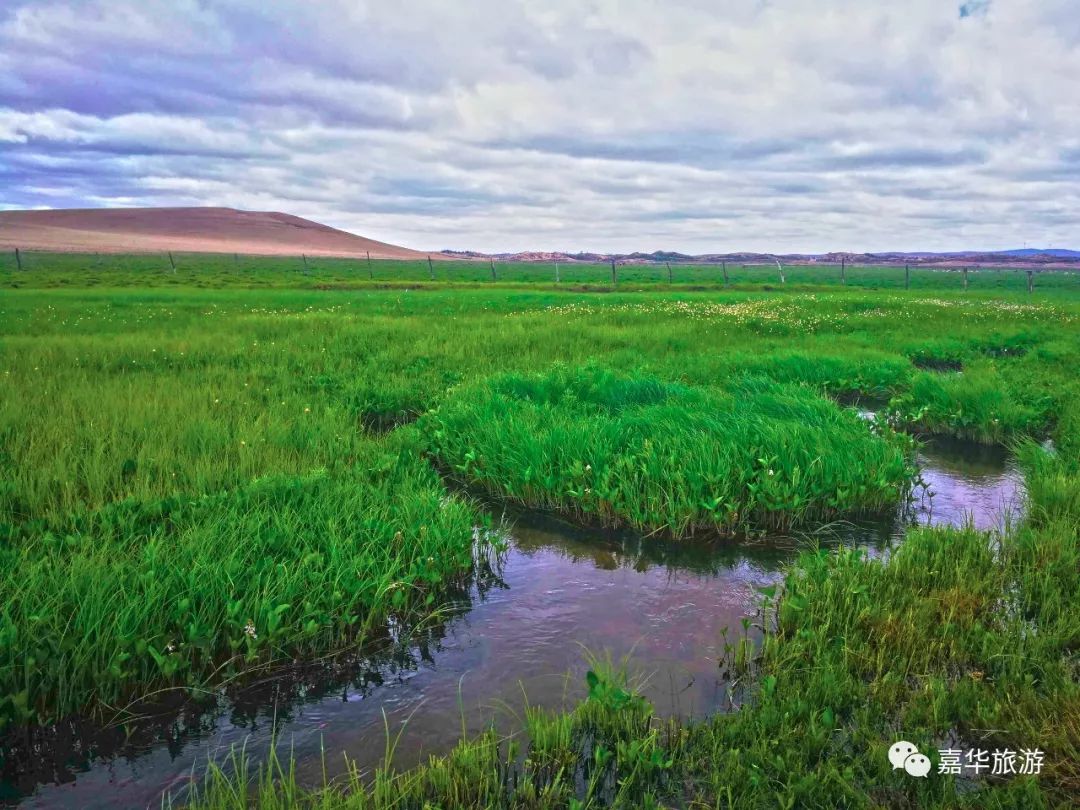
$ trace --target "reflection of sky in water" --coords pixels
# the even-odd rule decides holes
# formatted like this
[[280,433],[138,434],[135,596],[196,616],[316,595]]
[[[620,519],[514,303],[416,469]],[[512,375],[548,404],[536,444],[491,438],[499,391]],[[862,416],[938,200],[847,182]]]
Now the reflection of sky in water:
[[[727,683],[720,676],[724,627],[732,641],[741,633],[741,620],[754,614],[757,587],[779,581],[781,566],[797,555],[797,543],[706,546],[603,535],[535,516],[519,519],[500,584],[487,590],[468,612],[427,634],[432,648],[422,656],[416,647],[411,652],[417,664],[388,672],[383,686],[350,684],[348,678],[315,687],[305,701],[293,700],[276,711],[270,699],[255,712],[223,712],[202,720],[210,729],[185,735],[168,747],[155,743],[124,751],[131,756],[96,763],[68,784],[40,788],[25,806],[115,807],[157,805],[162,791],[182,784],[193,771],[200,774],[209,755],[220,759],[230,746],[244,744],[256,761],[264,755],[276,713],[284,747],[296,753],[302,779],[321,780],[321,750],[327,751],[330,774],[339,773],[342,750],[365,766],[375,765],[385,751],[384,711],[392,734],[400,733],[398,763],[409,766],[425,754],[443,752],[460,738],[463,712],[466,733],[477,733],[494,718],[505,731],[514,727],[526,701],[555,708],[573,702],[583,694],[585,648],[630,660],[631,669],[649,678],[643,690],[662,715],[698,716],[727,706]],[[1022,481],[1003,454],[976,453],[966,444],[962,461],[955,447],[934,444],[922,451],[923,476],[934,494],[930,513],[920,504],[919,522],[962,524],[971,510],[979,528],[999,525],[1002,505],[1015,502]],[[891,523],[848,536],[877,546],[899,528]]]
[[956,443],[938,440],[925,443],[918,457],[928,494],[917,502],[922,522],[938,525],[963,526],[970,518],[975,528],[982,530],[1002,529],[1007,519],[1017,520],[1021,512],[1025,492],[1022,473],[1005,452],[997,448],[969,448],[961,461],[956,454]]
[[[1022,473],[1009,453],[1001,447],[983,445],[942,437],[921,441],[917,461],[925,489],[917,488],[914,506],[916,523],[940,526],[965,526],[969,521],[978,530],[1002,530],[1008,520],[1015,521],[1021,514],[1026,490]],[[876,411],[856,407],[857,414],[865,420],[874,420]]]

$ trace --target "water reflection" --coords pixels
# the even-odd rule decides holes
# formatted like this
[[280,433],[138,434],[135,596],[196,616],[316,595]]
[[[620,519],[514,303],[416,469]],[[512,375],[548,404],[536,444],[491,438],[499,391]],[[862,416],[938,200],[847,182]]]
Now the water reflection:
[[384,757],[388,733],[397,739],[395,762],[409,766],[494,722],[505,731],[515,728],[526,701],[554,708],[572,704],[583,695],[584,650],[605,651],[648,677],[643,691],[662,715],[698,716],[729,707],[728,683],[719,669],[726,629],[732,639],[757,608],[757,588],[778,582],[782,569],[806,543],[855,542],[878,554],[912,522],[961,525],[970,518],[982,529],[1001,525],[1003,508],[1019,506],[1023,479],[1004,453],[934,442],[920,452],[921,473],[932,494],[885,521],[869,525],[841,527],[812,539],[772,538],[754,543],[704,544],[651,541],[631,534],[589,531],[552,517],[510,513],[513,541],[500,570],[482,572],[471,589],[448,604],[440,617],[381,650],[274,673],[263,682],[218,698],[208,709],[165,707],[164,715],[139,724],[128,738],[122,729],[100,730],[71,725],[14,745],[0,755],[0,798],[30,807],[156,807],[165,791],[182,796],[185,783],[201,773],[209,759],[223,760],[231,746],[243,746],[256,761],[265,755],[276,727],[283,747],[295,755],[301,780],[321,782],[325,749],[329,774],[340,772],[343,751],[363,767],[373,767]]
[[919,453],[919,461],[923,479],[927,484],[927,493],[917,501],[917,521],[924,524],[961,526],[970,521],[975,528],[982,530],[1002,530],[1007,522],[1018,518],[1022,510],[1025,491],[1022,473],[1013,457],[1002,448],[974,444],[936,437],[925,442]]

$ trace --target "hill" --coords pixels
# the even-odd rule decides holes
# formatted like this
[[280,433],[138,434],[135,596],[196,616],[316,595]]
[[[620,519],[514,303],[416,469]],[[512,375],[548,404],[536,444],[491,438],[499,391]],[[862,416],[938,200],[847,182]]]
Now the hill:
[[1025,248],[1005,251],[1000,251],[1001,254],[1024,258],[1043,256],[1050,256],[1056,258],[1080,259],[1080,251],[1065,249],[1037,249]]
[[835,252],[816,254],[773,254],[750,252],[711,253],[692,255],[669,251],[621,253],[569,252],[549,252],[533,251],[487,254],[475,251],[443,251],[444,255],[460,258],[494,258],[501,261],[524,262],[594,263],[615,261],[622,264],[677,263],[718,264],[723,262],[742,264],[772,264],[778,261],[789,265],[840,264],[844,260],[849,265],[905,265],[937,267],[947,269],[978,266],[1057,269],[1080,269],[1080,252],[1061,249],[1049,250],[1024,250],[989,252],[931,252],[921,251],[874,253]]
[[266,255],[353,256],[391,259],[423,259],[425,253],[369,239],[298,217],[278,212],[255,212],[224,208],[194,207],[190,208],[118,208],[0,211],[0,249],[13,249],[70,252],[132,253],[164,251]]

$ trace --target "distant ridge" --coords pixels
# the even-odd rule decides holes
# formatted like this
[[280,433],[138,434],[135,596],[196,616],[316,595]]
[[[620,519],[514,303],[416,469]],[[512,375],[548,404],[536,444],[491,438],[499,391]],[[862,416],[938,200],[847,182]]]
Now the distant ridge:
[[190,207],[186,208],[121,208],[0,211],[0,248],[68,252],[135,253],[164,251],[261,255],[291,255],[363,257],[369,252],[373,259],[422,259],[428,254],[363,237],[285,213],[244,211],[230,208]]
[[537,262],[608,262],[613,260],[628,264],[639,264],[665,262],[716,264],[723,262],[743,264],[771,264],[777,261],[790,265],[839,264],[843,261],[850,265],[903,265],[936,266],[944,268],[971,266],[1080,268],[1080,251],[1061,249],[1043,250],[1023,249],[991,252],[928,252],[924,251],[872,253],[833,252],[818,254],[770,254],[754,252],[713,253],[694,255],[670,251],[655,251],[651,253],[538,252],[534,251],[489,254],[473,251],[441,251],[445,255],[461,258],[493,258],[504,261]]
[[1065,249],[1033,249],[1026,248],[1003,251],[998,252],[1001,254],[1005,254],[1017,257],[1026,257],[1049,256],[1060,258],[1080,259],[1080,251]]

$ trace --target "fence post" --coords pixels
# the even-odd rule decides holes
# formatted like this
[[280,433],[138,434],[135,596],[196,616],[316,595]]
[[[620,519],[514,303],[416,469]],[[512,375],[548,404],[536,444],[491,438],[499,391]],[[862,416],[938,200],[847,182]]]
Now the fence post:
[[560,279],[559,264],[557,259],[554,260],[555,278],[555,282],[560,284]]
[[430,254],[428,254],[427,259],[429,267],[429,276],[430,280],[434,280],[434,276],[432,260]]
[[617,284],[617,276],[616,263],[614,258],[612,258],[611,261],[612,281],[613,285]]
[[309,267],[308,269],[308,263],[306,258],[306,254],[302,254],[302,258],[304,267],[304,274],[308,274]]
[[173,254],[169,250],[168,256],[172,270],[175,275],[176,272],[176,266],[173,258]]
[[497,280],[497,276],[496,269],[493,257],[489,257],[490,267],[492,280],[495,281]]
[[968,268],[964,266],[963,271],[963,289],[966,291],[968,288]]
[[724,285],[727,286],[729,285],[729,280],[728,273],[726,267],[726,261],[722,261],[722,270],[724,282]]
[[905,263],[905,289],[909,289],[910,285],[910,265]]
[[367,265],[369,272],[369,280],[373,280],[373,272],[370,254],[369,249],[366,253]]
[[782,266],[779,260],[775,259],[778,269],[780,280],[782,284],[786,284],[786,280],[784,275]]
[[1033,292],[1033,270],[1029,269],[1026,271],[1027,277],[1027,290],[1029,294]]
[[20,272],[22,270],[21,257],[19,249],[16,246],[15,251],[15,256],[17,264],[17,268]]
[[842,257],[841,270],[841,283],[846,286],[846,257]]
[[670,261],[665,262],[667,268],[669,281],[670,286],[673,282],[672,269],[671,271]]

